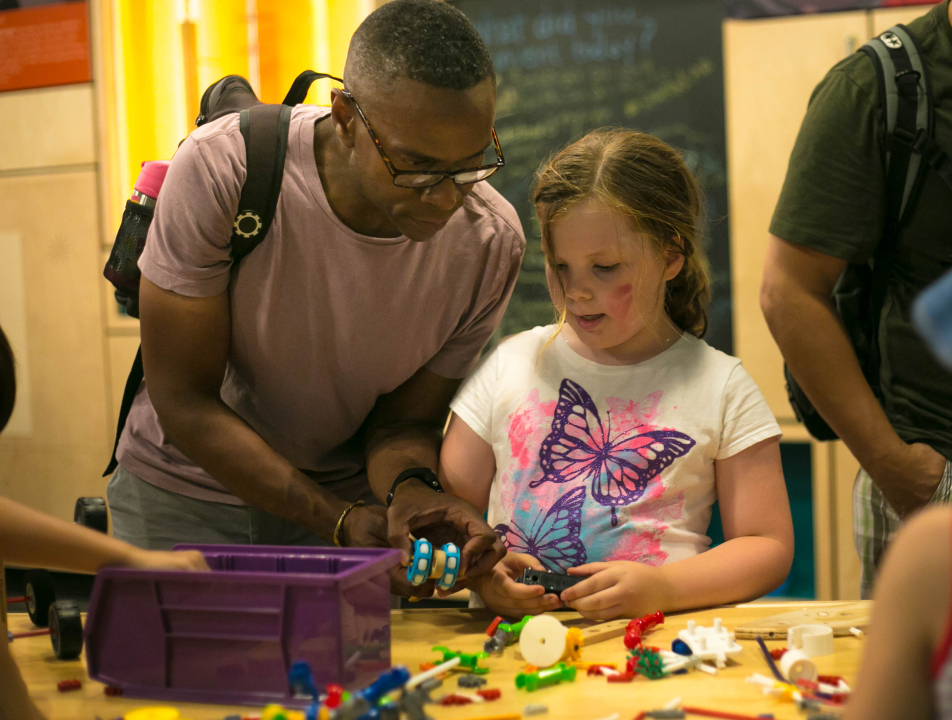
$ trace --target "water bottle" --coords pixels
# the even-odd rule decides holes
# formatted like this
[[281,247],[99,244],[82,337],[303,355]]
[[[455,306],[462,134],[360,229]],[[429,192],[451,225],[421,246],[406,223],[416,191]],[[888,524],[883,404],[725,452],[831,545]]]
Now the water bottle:
[[144,161],[141,166],[141,170],[135,184],[130,200],[144,207],[154,207],[160,190],[170,165],[170,161]]

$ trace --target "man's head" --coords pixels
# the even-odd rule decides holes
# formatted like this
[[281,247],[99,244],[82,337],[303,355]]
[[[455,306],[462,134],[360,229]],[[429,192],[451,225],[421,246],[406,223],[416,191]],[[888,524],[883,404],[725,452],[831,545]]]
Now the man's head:
[[12,414],[16,392],[14,361],[12,351],[2,328],[0,328],[0,432],[5,427]]
[[377,214],[389,231],[398,231],[415,240],[429,240],[460,206],[473,185],[458,185],[447,177],[431,188],[411,189],[395,186],[391,175],[356,108],[355,100],[396,171],[430,171],[457,172],[495,161],[492,127],[495,109],[495,74],[488,50],[462,12],[439,0],[393,0],[370,15],[358,28],[351,41],[344,75],[345,85],[353,99],[335,92],[332,113],[337,134],[349,151],[348,165],[369,212]]

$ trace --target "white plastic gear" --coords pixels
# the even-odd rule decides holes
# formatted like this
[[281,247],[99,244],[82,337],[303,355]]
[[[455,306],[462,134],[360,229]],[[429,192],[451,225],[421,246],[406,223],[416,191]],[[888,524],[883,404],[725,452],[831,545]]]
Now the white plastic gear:
[[[237,234],[243,237],[248,238],[254,237],[260,230],[262,226],[262,220],[257,214],[250,210],[244,212],[237,216],[234,222],[234,229]],[[256,225],[253,231],[247,232],[241,230],[240,223],[246,219],[251,219],[255,221]]]

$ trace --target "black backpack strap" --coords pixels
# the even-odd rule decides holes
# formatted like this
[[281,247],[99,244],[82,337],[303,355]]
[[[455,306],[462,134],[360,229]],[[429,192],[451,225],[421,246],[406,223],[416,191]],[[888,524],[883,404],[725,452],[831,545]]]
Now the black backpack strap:
[[[267,234],[273,219],[282,183],[288,140],[291,108],[284,105],[256,105],[240,112],[240,129],[245,142],[247,165],[247,176],[241,192],[232,237],[232,271],[236,271],[241,260],[257,247]],[[129,413],[144,376],[140,346],[126,383],[117,424],[117,431],[112,456],[103,476],[111,475],[117,467],[116,451]]]
[[317,72],[310,70],[306,70],[299,74],[292,84],[282,104],[293,107],[304,102],[311,85],[315,81],[321,79],[329,79],[343,83],[341,79],[331,75]]

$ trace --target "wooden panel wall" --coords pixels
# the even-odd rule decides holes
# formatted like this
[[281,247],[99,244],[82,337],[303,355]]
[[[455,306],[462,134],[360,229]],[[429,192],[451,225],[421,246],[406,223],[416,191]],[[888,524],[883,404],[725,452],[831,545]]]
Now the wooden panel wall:
[[16,420],[0,440],[0,494],[69,520],[77,496],[103,494],[106,482],[100,477],[112,444],[107,409],[107,369],[102,328],[102,297],[98,279],[100,268],[99,198],[93,116],[93,87],[82,85],[0,94],[0,243],[5,293],[0,295],[0,324],[10,327],[20,382]]

